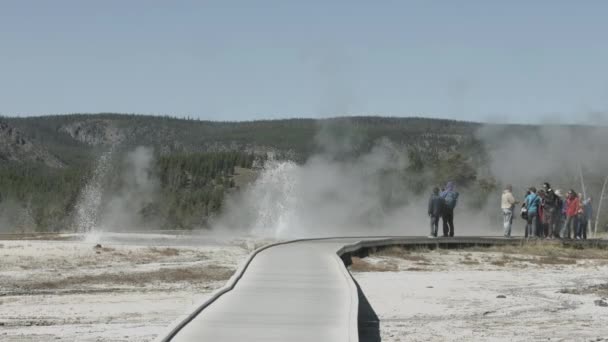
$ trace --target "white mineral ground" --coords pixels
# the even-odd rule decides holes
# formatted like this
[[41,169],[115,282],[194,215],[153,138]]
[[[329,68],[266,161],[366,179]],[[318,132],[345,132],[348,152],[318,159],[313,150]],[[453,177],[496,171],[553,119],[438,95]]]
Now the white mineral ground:
[[[154,240],[147,236],[130,236],[128,243],[102,244],[101,248],[95,248],[96,243],[84,241],[26,241],[22,240],[0,241],[0,341],[149,341],[165,331],[172,322],[209,296],[216,289],[222,286],[255,246],[250,243],[233,243],[183,247],[178,244],[192,242],[188,237],[157,236]],[[140,245],[153,243],[158,246],[152,247]],[[139,246],[132,244],[139,240]]]
[[[597,306],[594,302],[608,296],[608,252],[596,250],[589,253],[550,247],[532,247],[521,250],[445,250],[406,252],[399,249],[390,249],[363,259],[356,259],[351,270],[381,320],[382,341],[467,341],[480,340],[503,341],[597,341],[608,338],[608,307]],[[248,240],[222,242],[182,236],[132,234],[91,238],[85,241],[0,241],[0,341],[149,341],[166,331],[168,325],[205,299],[216,289],[222,286],[236,268],[258,244]],[[103,247],[94,248],[98,241]]]
[[547,257],[526,254],[503,253],[499,248],[490,251],[442,250],[406,253],[395,250],[380,253],[364,259],[355,259],[351,270],[381,321],[381,341],[608,341],[608,307],[598,306],[594,302],[608,297],[608,251],[596,250],[591,257],[576,257],[577,250],[562,251],[547,248]]

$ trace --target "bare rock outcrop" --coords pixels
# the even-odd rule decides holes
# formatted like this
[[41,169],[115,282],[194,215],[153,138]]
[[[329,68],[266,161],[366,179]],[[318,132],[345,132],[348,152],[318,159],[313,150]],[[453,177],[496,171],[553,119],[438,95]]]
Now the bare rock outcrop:
[[59,130],[68,134],[74,139],[92,146],[105,145],[113,145],[121,143],[126,138],[122,131],[109,120],[99,119],[95,119],[93,120],[78,121],[62,126]]
[[64,163],[54,156],[41,146],[37,146],[27,139],[25,135],[15,128],[4,122],[0,122],[0,161],[34,162],[40,162],[45,164],[50,167],[57,168],[61,168],[65,166]]

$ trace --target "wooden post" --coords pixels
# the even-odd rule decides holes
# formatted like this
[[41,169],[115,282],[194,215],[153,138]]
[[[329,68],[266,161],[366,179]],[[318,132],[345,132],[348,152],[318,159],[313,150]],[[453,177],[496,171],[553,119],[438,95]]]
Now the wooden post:
[[597,209],[596,220],[595,218],[594,234],[594,238],[596,238],[597,234],[597,230],[599,222],[600,214],[601,210],[602,202],[604,198],[604,195],[608,181],[608,175],[604,180],[603,184]]
[[587,199],[585,183],[584,184],[584,180],[582,166],[579,162],[579,176],[580,174],[581,187],[583,195],[583,200]]

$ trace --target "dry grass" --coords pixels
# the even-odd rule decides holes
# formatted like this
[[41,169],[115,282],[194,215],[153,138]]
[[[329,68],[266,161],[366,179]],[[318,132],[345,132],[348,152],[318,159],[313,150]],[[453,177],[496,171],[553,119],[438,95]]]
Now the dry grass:
[[150,283],[158,283],[199,282],[220,281],[227,280],[235,271],[227,267],[213,266],[206,267],[192,268],[162,268],[157,270],[142,272],[132,272],[106,273],[91,275],[68,276],[63,278],[59,275],[58,278],[40,282],[28,283],[23,284],[22,289],[36,290],[51,289],[59,289],[100,285],[113,285],[144,286]]
[[489,263],[492,264],[492,265],[502,267],[506,266],[509,261],[504,259],[500,259],[498,260],[494,260]]
[[389,248],[378,250],[374,255],[382,257],[391,257],[405,260],[428,263],[429,259],[422,255],[417,253],[421,253],[428,252],[428,249],[414,249],[412,250],[401,247],[389,247]]
[[559,293],[580,295],[585,294],[591,294],[596,295],[602,297],[608,297],[608,283],[603,284],[595,285],[582,288],[565,288],[560,290]]
[[491,265],[503,267],[510,264],[523,263],[528,263],[541,266],[548,265],[573,265],[577,264],[576,259],[563,258],[557,257],[538,257],[534,256],[527,258],[523,258],[510,255],[506,254],[502,254],[502,257],[497,259],[489,260]]
[[581,248],[565,247],[557,243],[548,243],[544,242],[532,243],[529,242],[518,246],[495,246],[487,248],[479,247],[471,248],[466,250],[477,252],[499,253],[503,256],[498,259],[486,259],[491,265],[502,267],[511,264],[519,263],[518,267],[531,264],[539,266],[570,265],[576,265],[578,260],[593,260],[608,261],[608,250],[600,248]]
[[155,253],[158,254],[162,256],[170,257],[179,255],[179,250],[174,248],[161,248],[151,247],[148,249],[151,253]]
[[517,246],[495,246],[486,248],[480,247],[471,248],[466,250],[481,252],[492,252],[508,254],[530,255],[535,256],[553,258],[593,259],[608,259],[608,252],[606,249],[596,248],[580,248],[565,247],[559,244],[547,243],[527,243]]
[[568,294],[573,294],[578,295],[582,294],[581,290],[580,289],[572,288],[564,288],[559,291],[559,293]]
[[477,260],[465,260],[467,259],[460,261],[460,264],[467,265],[478,265],[481,263]]
[[350,270],[354,272],[395,272],[399,270],[397,264],[387,262],[371,263],[362,259],[358,257],[351,257],[352,263],[350,266]]
[[[599,248],[581,248],[565,247],[558,243],[542,241],[544,242],[527,242],[521,245],[508,246],[478,247],[463,249],[456,253],[459,257],[458,263],[467,266],[475,266],[486,264],[502,267],[508,266],[521,268],[532,267],[547,267],[563,265],[577,265],[578,260],[595,260],[594,264],[608,262],[608,250]],[[381,262],[373,263],[357,258],[353,258],[353,264],[350,269],[355,272],[375,272],[398,271],[400,267],[400,259],[413,262],[404,264],[400,269],[415,271],[431,270],[432,265],[431,256],[422,254],[430,251],[425,248],[418,248],[410,249],[403,247],[394,246],[383,249],[372,251],[372,255],[381,259]],[[439,249],[435,251],[441,255],[453,253],[453,251]],[[580,265],[587,265],[585,262]]]
[[577,263],[576,259],[562,258],[546,257],[542,257],[540,258],[536,258],[529,261],[530,262],[540,265],[573,265]]
[[408,267],[410,268],[406,268],[405,271],[409,271],[420,272],[429,271],[428,269],[424,268],[412,267]]
[[471,253],[467,253],[466,255],[465,253],[463,260],[460,260],[460,264],[467,265],[479,265],[480,263],[477,259],[473,259],[473,257]]
[[0,233],[0,240],[8,240],[6,241],[14,240],[40,240],[63,241],[71,241],[78,240],[78,237],[71,235],[64,235],[60,233],[37,233],[32,232],[28,233]]
[[[180,257],[182,254],[179,249],[171,248],[166,248],[150,247],[143,249],[134,251],[132,250],[123,250],[118,248],[106,247],[98,247],[93,248],[94,254],[81,259],[76,260],[73,266],[80,267],[87,267],[96,266],[103,264],[112,263],[113,265],[127,263],[146,264],[162,261],[166,258]],[[203,254],[197,252],[197,259],[199,260],[208,258]],[[55,262],[48,261],[53,264],[60,264],[62,259],[57,257]],[[188,257],[188,253],[186,253],[185,257]]]

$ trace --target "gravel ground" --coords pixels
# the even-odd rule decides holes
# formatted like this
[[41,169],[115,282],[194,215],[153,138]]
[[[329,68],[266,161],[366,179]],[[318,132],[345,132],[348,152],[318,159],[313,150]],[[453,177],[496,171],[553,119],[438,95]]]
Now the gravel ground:
[[149,341],[166,331],[168,325],[205,299],[216,289],[222,286],[255,246],[244,243],[200,246],[163,246],[155,243],[153,247],[145,246],[150,242],[143,238],[138,245],[120,243],[110,244],[85,241],[63,241],[56,239],[52,241],[25,241],[13,240],[0,242],[0,341]]
[[594,259],[570,257],[572,250],[564,256],[553,254],[548,256],[506,253],[498,251],[450,251],[440,250],[409,253],[395,251],[356,260],[351,270],[381,321],[382,341],[594,341],[608,340],[608,307],[596,305],[608,300],[608,252],[602,250]]

